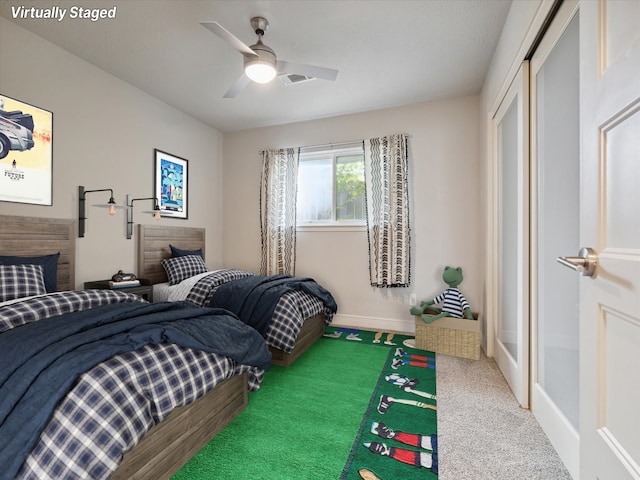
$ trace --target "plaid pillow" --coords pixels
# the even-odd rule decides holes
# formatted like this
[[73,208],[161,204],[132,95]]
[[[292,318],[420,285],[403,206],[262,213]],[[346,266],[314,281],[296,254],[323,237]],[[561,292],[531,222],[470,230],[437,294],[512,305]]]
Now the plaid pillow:
[[0,256],[0,265],[17,265],[21,264],[36,265],[42,265],[44,270],[44,279],[45,287],[48,293],[56,292],[57,288],[57,275],[60,252],[54,254],[41,256],[31,257],[7,256]]
[[187,255],[184,256],[169,258],[162,260],[161,263],[167,274],[170,285],[175,285],[186,279],[198,274],[207,272],[208,269],[201,256],[197,255]]
[[42,265],[36,265],[22,264],[20,265],[0,265],[0,302],[11,300],[24,297],[47,294],[44,281],[44,270]]

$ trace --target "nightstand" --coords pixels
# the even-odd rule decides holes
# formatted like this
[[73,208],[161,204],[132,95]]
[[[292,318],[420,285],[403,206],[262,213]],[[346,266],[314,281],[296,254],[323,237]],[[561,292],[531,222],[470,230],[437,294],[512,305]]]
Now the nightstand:
[[[153,286],[147,279],[137,279],[140,281],[140,285],[131,287],[117,288],[113,289],[114,290],[136,294],[153,303]],[[100,280],[98,281],[90,281],[84,283],[84,289],[112,289],[109,284],[109,280]]]

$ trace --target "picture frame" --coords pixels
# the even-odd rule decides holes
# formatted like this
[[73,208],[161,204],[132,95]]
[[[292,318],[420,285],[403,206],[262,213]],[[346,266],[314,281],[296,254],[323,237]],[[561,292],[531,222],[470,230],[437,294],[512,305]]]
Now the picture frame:
[[51,206],[53,198],[53,133],[53,113],[46,110],[2,94],[0,94],[0,179],[0,201]]
[[161,216],[184,219],[188,219],[188,160],[154,148],[155,181],[154,194],[158,201]]

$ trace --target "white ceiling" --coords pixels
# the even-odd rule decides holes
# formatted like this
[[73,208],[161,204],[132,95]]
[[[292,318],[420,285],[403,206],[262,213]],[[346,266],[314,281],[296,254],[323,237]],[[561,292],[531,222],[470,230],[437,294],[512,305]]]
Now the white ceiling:
[[[0,15],[33,32],[104,70],[223,132],[314,119],[472,94],[480,91],[512,0],[127,0],[57,0],[17,1],[1,0]],[[274,49],[280,59],[338,69],[336,82],[318,80],[285,87],[278,79],[266,85],[251,84],[236,98],[224,100],[223,95],[242,73],[242,55],[198,23],[215,20],[249,46],[256,42],[249,22],[252,16],[265,16],[270,24],[263,43]],[[95,21],[65,18],[61,21],[13,17],[12,7],[69,8],[75,5],[90,8],[116,8],[116,18]]]

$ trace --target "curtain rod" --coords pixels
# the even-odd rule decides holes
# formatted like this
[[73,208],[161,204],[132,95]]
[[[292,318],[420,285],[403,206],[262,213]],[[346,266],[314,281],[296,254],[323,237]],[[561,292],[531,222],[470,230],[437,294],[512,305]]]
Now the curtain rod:
[[334,143],[322,144],[306,146],[299,147],[301,151],[309,149],[310,150],[339,148],[349,146],[353,146],[362,145],[364,142],[364,140],[357,140],[353,141],[350,141]]
[[[357,140],[355,141],[333,143],[313,145],[307,146],[297,147],[300,152],[319,151],[332,149],[339,148],[352,147],[361,146],[364,144],[364,140]],[[268,150],[261,150],[259,154],[263,155]]]
[[[311,150],[339,148],[343,147],[352,146],[363,145],[365,141],[364,139],[362,140],[349,141],[343,142],[314,145],[300,147],[300,151],[307,149]],[[408,134],[401,134],[408,137]]]
[[[351,147],[364,146],[365,139],[359,140],[341,142],[333,143],[322,144],[303,146],[298,148],[300,152],[328,150],[329,149]],[[263,154],[267,150],[263,150],[259,153]],[[401,134],[408,137],[408,134]]]

